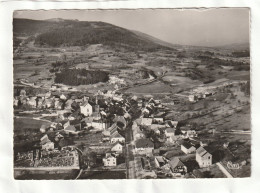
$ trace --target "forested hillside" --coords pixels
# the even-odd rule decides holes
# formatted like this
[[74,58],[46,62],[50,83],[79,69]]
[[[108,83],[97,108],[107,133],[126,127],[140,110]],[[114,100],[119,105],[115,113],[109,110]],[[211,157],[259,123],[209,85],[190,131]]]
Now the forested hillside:
[[101,44],[113,47],[117,47],[119,46],[127,49],[136,50],[155,51],[159,49],[173,49],[149,40],[146,40],[129,30],[110,24],[102,22],[90,22],[86,21],[66,20],[56,21],[58,20],[52,20],[40,21],[24,19],[14,19],[14,33],[19,34],[36,35],[35,44],[42,46],[49,46],[53,47],[66,46],[83,46],[91,44]]

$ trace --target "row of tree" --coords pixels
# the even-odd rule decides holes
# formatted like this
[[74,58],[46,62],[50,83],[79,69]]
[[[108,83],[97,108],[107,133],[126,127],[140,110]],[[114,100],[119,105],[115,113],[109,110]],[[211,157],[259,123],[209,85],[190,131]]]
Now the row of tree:
[[102,71],[89,71],[85,69],[66,69],[68,68],[64,69],[59,73],[56,73],[55,82],[56,83],[60,83],[73,86],[82,85],[94,84],[100,82],[107,82],[109,79],[108,72]]

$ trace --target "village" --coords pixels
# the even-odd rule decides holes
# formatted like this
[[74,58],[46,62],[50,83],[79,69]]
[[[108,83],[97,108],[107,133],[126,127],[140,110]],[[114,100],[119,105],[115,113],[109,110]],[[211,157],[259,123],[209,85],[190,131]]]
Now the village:
[[[58,85],[52,85],[46,93],[36,93],[30,90],[31,86],[17,87],[14,98],[14,119],[15,123],[14,138],[14,163],[15,175],[23,175],[23,171],[33,171],[34,175],[37,171],[74,170],[80,171],[76,178],[81,179],[89,178],[88,173],[97,171],[101,172],[114,172],[124,176],[123,178],[132,179],[157,178],[188,178],[235,177],[243,172],[243,168],[249,168],[250,161],[235,155],[234,143],[219,136],[225,132],[212,127],[208,129],[201,129],[202,124],[190,122],[189,119],[199,119],[211,112],[199,113],[195,115],[180,116],[168,106],[188,106],[187,113],[191,113],[194,109],[189,107],[203,102],[204,108],[210,110],[210,106],[204,102],[214,103],[219,94],[220,90],[233,88],[238,91],[237,87],[245,87],[248,81],[229,81],[218,85],[204,88],[199,87],[176,95],[174,100],[165,102],[155,98],[151,95],[138,96],[121,93],[116,85],[113,90],[99,91],[95,93],[86,93],[78,91],[61,90]],[[22,128],[30,118],[37,122],[36,127],[32,132]],[[115,85],[122,83],[119,78],[113,77],[109,84]],[[249,130],[242,130],[240,134],[250,134]],[[246,105],[246,99],[239,102]]]

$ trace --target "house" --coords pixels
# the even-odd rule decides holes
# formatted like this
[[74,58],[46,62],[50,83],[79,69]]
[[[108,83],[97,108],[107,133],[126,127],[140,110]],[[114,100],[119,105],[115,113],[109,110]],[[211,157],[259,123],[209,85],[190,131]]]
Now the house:
[[41,133],[45,133],[46,132],[47,126],[45,125],[41,125],[40,130]]
[[173,128],[166,128],[165,133],[166,137],[169,138],[175,135],[175,129]]
[[80,107],[80,111],[84,116],[88,116],[92,115],[93,110],[92,107],[88,102],[89,101],[85,101],[85,103],[84,101]]
[[178,121],[169,121],[168,124],[171,128],[172,127],[177,128],[178,124]]
[[137,139],[135,142],[135,152],[138,154],[152,154],[152,153],[154,149],[154,144],[150,139],[146,138],[144,139]]
[[102,130],[106,129],[107,124],[102,122],[103,121],[94,121],[90,123],[87,123],[88,128],[89,127],[93,127],[93,128],[98,130]]
[[36,100],[37,104],[37,108],[42,108],[43,106],[42,107],[44,99],[45,98],[41,97],[39,99],[39,96]]
[[107,153],[109,154],[106,154],[105,158],[103,158],[103,163],[105,167],[110,167],[118,165],[117,164],[117,158],[111,154]]
[[37,102],[36,101],[36,97],[30,97],[28,101],[27,102],[28,105],[33,108],[36,108]]
[[132,126],[133,134],[133,136],[134,140],[142,138],[146,138],[145,137],[144,133],[140,130],[140,128],[135,121]]
[[196,150],[196,148],[188,142],[183,142],[181,145],[181,150],[186,154],[194,153]]
[[164,157],[162,156],[156,156],[154,157],[155,161],[155,165],[157,168],[161,168],[163,166],[167,163]]
[[188,131],[184,131],[183,134],[184,138],[192,138],[197,137],[197,134],[195,130],[186,130]]
[[158,123],[163,123],[164,122],[164,118],[160,117],[154,117],[154,121],[156,121]]
[[141,118],[141,123],[139,124],[143,125],[147,125],[145,126],[152,125],[152,118]]
[[188,98],[190,102],[196,102],[197,100],[197,96],[192,94],[193,95],[189,95]]
[[75,126],[71,125],[67,126],[69,127],[64,128],[65,133],[69,134],[68,133],[74,134],[78,134],[78,130],[77,132]]
[[113,143],[119,142],[124,143],[125,143],[125,138],[120,134],[119,134],[117,130],[115,132],[111,134],[110,138],[110,142]]
[[184,176],[187,172],[187,168],[183,162],[177,157],[174,157],[173,159],[169,161],[169,163],[172,175],[176,177],[180,177]]
[[58,100],[55,100],[54,105],[55,109],[62,110],[63,106],[63,102]]
[[49,150],[53,150],[54,148],[54,143],[50,141],[49,141],[44,144],[42,144],[42,149]]
[[125,116],[116,116],[113,120],[114,123],[120,122],[123,123],[124,126],[122,127],[125,128],[127,124],[127,123],[125,118],[123,117]]
[[67,110],[71,110],[71,105],[73,102],[73,100],[72,99],[68,99],[65,104],[65,109]]
[[111,149],[111,151],[119,153],[122,153],[123,149],[123,144],[119,142],[117,142],[114,144],[113,145]]
[[54,148],[54,143],[50,141],[47,134],[45,134],[40,140],[40,144],[42,147],[42,149],[47,150],[53,150]]
[[50,108],[54,107],[54,100],[49,98],[45,98],[42,105],[44,108]]
[[160,129],[165,128],[165,125],[155,124],[153,124],[147,127],[149,128],[155,132],[155,133],[160,134]]
[[182,138],[183,137],[179,135],[175,135],[173,136],[172,136],[168,138],[167,137],[167,141],[171,143],[175,143],[181,140]]
[[66,100],[68,98],[63,94],[61,94],[60,97],[61,100]]
[[102,132],[103,135],[106,136],[110,136],[115,132],[116,132],[118,127],[116,123],[113,124],[107,129]]
[[201,147],[203,146],[199,147],[196,151],[196,160],[199,165],[201,168],[206,167],[210,167],[208,166],[212,165],[212,154],[209,153],[206,149],[206,147]]

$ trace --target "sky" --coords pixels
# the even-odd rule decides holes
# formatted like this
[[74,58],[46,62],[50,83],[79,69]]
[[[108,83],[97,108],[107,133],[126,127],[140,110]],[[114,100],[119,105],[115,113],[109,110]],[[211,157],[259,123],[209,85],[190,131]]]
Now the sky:
[[250,14],[250,10],[246,8],[219,8],[217,9],[157,9],[117,10],[58,10],[16,11],[14,13],[14,18],[25,18],[38,20],[42,20],[54,18],[73,19],[77,19],[81,21],[101,21],[109,23],[132,30],[136,30],[153,36],[167,42],[175,44],[201,46],[219,46],[240,43],[249,43]]

